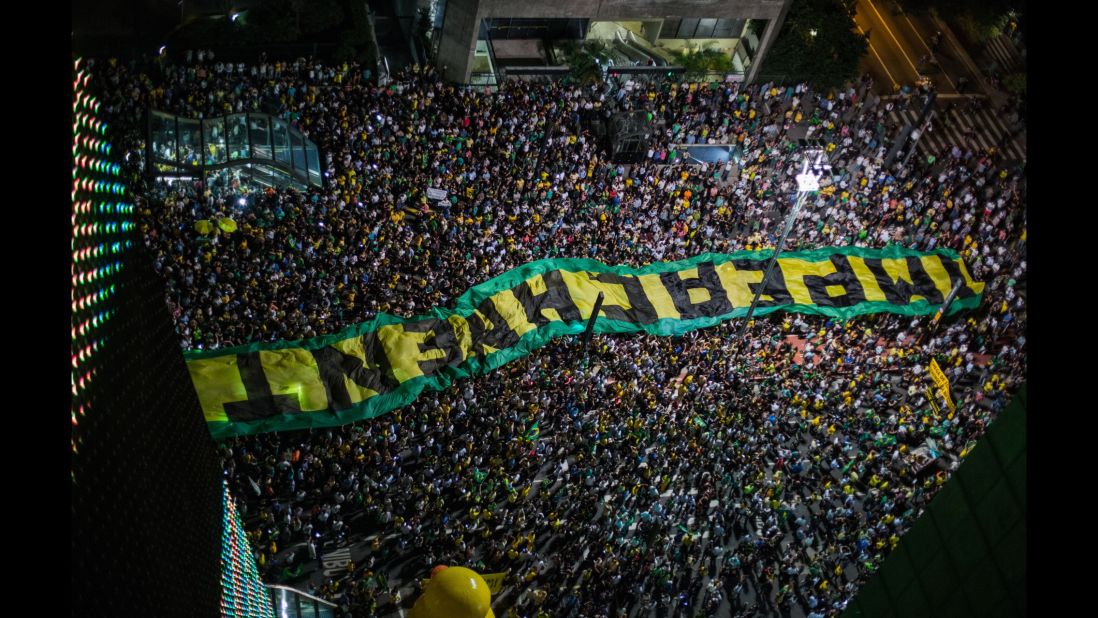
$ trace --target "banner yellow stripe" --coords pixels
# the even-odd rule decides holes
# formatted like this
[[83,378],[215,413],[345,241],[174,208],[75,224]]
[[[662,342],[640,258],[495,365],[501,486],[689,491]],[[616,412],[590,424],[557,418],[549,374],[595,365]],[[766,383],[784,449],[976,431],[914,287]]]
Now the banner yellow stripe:
[[948,296],[952,288],[952,283],[948,273],[942,263],[942,258],[937,255],[925,255],[920,257],[920,261],[936,287],[941,294],[943,299]]
[[274,395],[291,395],[297,397],[302,412],[326,410],[328,406],[327,396],[315,358],[309,351],[297,348],[269,351],[260,351],[259,356],[264,373]]
[[455,333],[461,355],[463,361],[473,354],[473,348],[470,328],[466,319],[456,314],[448,317],[447,320],[451,325]]
[[[803,280],[805,276],[825,276],[836,273],[835,265],[829,261],[810,262],[804,260],[779,258],[778,263],[784,275],[787,288],[793,299],[793,303],[808,305],[814,304],[809,291]],[[833,290],[828,290],[829,295]]]
[[657,319],[680,319],[681,315],[675,307],[673,300],[661,281],[659,275],[655,274],[644,274],[637,277],[641,284],[646,296],[657,312]]
[[[765,273],[757,270],[738,270],[730,261],[717,265],[715,269],[729,300],[733,307],[749,307],[754,294],[748,284],[760,284]],[[760,296],[760,301],[773,301],[772,295],[764,294]]]
[[[881,260],[881,265],[892,284],[902,281],[910,285],[914,285],[910,272],[906,258],[885,258]],[[909,302],[915,302],[919,300],[928,300],[923,295],[914,294],[910,297]],[[948,287],[946,292],[948,294]]]
[[[215,353],[195,353],[187,364],[204,414],[215,437],[252,432],[337,424],[350,418],[343,413],[333,421],[317,415],[302,419],[285,411],[283,398],[272,403],[266,394],[294,398],[301,412],[314,413],[360,406],[380,393],[353,380],[390,393],[397,384],[414,383],[372,403],[386,408],[357,407],[363,414],[376,415],[408,402],[424,387],[439,389],[454,379],[488,370],[545,344],[548,339],[575,330],[572,325],[561,329],[562,315],[588,320],[600,291],[604,296],[604,317],[611,314],[616,324],[600,324],[601,332],[641,331],[661,335],[678,334],[744,314],[764,276],[766,254],[731,259],[705,255],[675,264],[680,270],[668,271],[669,265],[655,264],[635,270],[609,267],[604,271],[592,261],[564,259],[530,268],[523,277],[503,276],[467,292],[451,310],[435,310],[432,315],[408,320],[386,318],[357,327],[345,340],[333,335],[304,342],[244,346]],[[893,248],[882,250],[821,250],[791,254],[779,260],[782,275],[770,283],[785,309],[817,312],[843,319],[875,310],[911,315],[926,315],[937,307],[913,306],[913,302],[950,293],[953,283],[945,259],[952,259],[970,290],[980,294],[986,286],[973,280],[963,260]],[[872,308],[853,301],[815,304],[812,295],[822,293],[836,299],[855,293],[857,284]],[[964,291],[954,305],[971,309],[982,300]],[[685,321],[675,302],[684,307],[708,306]],[[462,362],[499,352],[504,355],[478,365]],[[949,389],[940,368],[934,365],[930,375]],[[521,349],[504,349],[518,338],[530,339]],[[830,259],[837,253],[844,255],[850,269]],[[849,275],[822,282],[839,271]],[[760,301],[774,303],[772,295],[761,295]],[[915,286],[908,260],[920,280]],[[543,317],[554,323],[538,329]],[[719,296],[726,295],[734,314]],[[235,421],[229,420],[225,407],[232,411]],[[708,273],[704,286],[698,274]],[[493,316],[493,323],[476,306]],[[436,331],[416,332],[429,326]],[[718,306],[722,315],[711,315]]]
[[876,302],[886,302],[887,298],[881,289],[876,277],[866,264],[862,256],[847,256],[848,261],[860,284],[867,301]]
[[982,294],[985,288],[985,283],[975,281],[971,276],[964,261],[959,259],[955,261],[959,264],[959,266],[962,274],[968,287],[976,294]]
[[208,422],[229,421],[224,409],[224,404],[247,400],[247,394],[238,368],[236,355],[223,356],[194,360],[187,363],[192,380],[195,384],[199,400],[205,418]]
[[[356,337],[335,342],[332,346],[339,351],[357,358],[363,361],[364,368],[372,368],[376,367],[376,363],[369,362],[363,348],[362,340]],[[343,376],[343,381],[348,393],[350,402],[354,404],[367,400],[379,394],[372,389],[360,386],[347,376]]]
[[536,328],[534,324],[530,323],[526,318],[525,310],[514,294],[511,290],[504,290],[490,297],[492,302],[501,316],[505,319],[508,325],[519,337]]
[[395,378],[402,383],[408,380],[424,375],[419,365],[420,361],[435,360],[445,357],[445,351],[438,349],[421,350],[421,344],[434,335],[433,331],[421,332],[406,331],[404,325],[400,324],[382,326],[378,331],[378,335],[388,358]]

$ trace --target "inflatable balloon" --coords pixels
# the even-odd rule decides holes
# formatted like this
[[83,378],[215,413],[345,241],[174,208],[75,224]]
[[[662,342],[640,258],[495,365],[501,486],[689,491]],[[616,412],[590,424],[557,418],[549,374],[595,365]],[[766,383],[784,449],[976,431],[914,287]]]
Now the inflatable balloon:
[[440,565],[432,569],[432,578],[426,582],[424,591],[415,604],[409,614],[409,618],[495,618],[491,605],[491,594],[485,580],[473,570],[463,567],[447,567]]

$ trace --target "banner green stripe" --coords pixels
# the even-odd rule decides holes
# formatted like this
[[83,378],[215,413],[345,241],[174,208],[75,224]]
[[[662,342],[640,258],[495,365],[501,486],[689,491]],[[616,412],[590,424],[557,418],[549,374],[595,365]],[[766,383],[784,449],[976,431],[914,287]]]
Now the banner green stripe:
[[[771,251],[700,255],[683,261],[654,263],[644,267],[610,266],[588,259],[556,259],[531,262],[467,290],[450,309],[437,308],[411,319],[384,314],[331,335],[293,342],[256,343],[227,349],[185,352],[213,436],[217,438],[273,431],[335,426],[378,416],[411,402],[422,390],[444,390],[456,379],[487,373],[548,343],[554,337],[582,333],[591,310],[589,297],[601,289],[618,290],[595,321],[596,333],[642,332],[663,336],[678,335],[746,315],[748,303],[746,278],[735,293],[724,286],[725,277],[744,276],[759,281]],[[951,306],[950,313],[979,307],[984,285],[972,281],[956,253],[945,249],[927,253],[894,246],[878,250],[848,247],[784,253],[766,291],[787,301],[755,308],[759,316],[781,310],[844,319],[881,311],[913,316],[935,314],[950,285],[960,282],[963,289]],[[446,320],[455,315],[458,325],[469,321],[466,331]],[[530,329],[519,335],[509,325]],[[483,319],[474,313],[479,309],[488,314]],[[647,282],[642,294],[640,283],[647,274]]]

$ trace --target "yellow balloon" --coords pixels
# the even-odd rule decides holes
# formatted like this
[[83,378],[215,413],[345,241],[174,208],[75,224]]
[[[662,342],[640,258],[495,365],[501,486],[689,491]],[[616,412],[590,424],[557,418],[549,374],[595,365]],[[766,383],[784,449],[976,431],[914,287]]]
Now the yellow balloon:
[[424,592],[416,602],[410,613],[408,618],[495,618],[491,608],[491,594],[485,581],[477,572],[464,567],[451,567],[437,573],[427,582]]

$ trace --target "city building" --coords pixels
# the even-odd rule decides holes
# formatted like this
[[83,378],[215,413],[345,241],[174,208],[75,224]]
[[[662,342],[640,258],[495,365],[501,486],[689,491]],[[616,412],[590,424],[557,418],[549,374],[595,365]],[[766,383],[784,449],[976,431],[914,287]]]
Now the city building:
[[507,0],[446,0],[437,58],[445,79],[461,83],[494,83],[512,67],[552,67],[562,65],[562,47],[599,39],[605,45],[612,65],[618,67],[673,66],[676,52],[712,49],[728,55],[732,62],[731,79],[751,81],[778,33],[792,0],[532,0],[524,3]]

